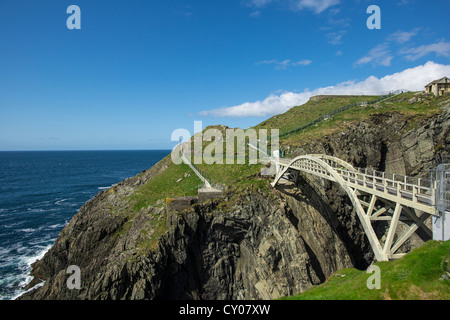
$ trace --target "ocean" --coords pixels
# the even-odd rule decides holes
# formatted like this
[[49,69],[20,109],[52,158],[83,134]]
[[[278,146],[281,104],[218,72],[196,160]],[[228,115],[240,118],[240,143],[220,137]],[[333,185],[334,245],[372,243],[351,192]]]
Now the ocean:
[[23,288],[30,280],[31,264],[43,256],[53,244],[64,227],[78,211],[83,204],[95,196],[98,192],[139,173],[143,170],[148,169],[171,152],[168,150],[148,150],[144,151],[47,151],[25,152],[0,152],[0,300],[11,300],[23,293]]

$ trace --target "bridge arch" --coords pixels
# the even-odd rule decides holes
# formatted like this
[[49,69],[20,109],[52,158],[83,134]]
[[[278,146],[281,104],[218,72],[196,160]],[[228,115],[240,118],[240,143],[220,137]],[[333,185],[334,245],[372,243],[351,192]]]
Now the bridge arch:
[[303,155],[288,161],[289,162],[279,162],[279,170],[274,181],[271,183],[274,188],[286,172],[291,169],[294,169],[336,182],[346,193],[351,201],[366,234],[375,256],[378,261],[389,261],[389,255],[387,251],[383,249],[372,227],[371,223],[370,216],[366,214],[361,202],[356,193],[353,189],[349,187],[345,180],[341,176],[329,163],[334,163],[341,167],[343,167],[349,171],[355,171],[354,167],[348,163],[335,157],[324,155]]
[[311,156],[318,158],[322,160],[323,160],[329,164],[332,163],[336,164],[336,166],[338,166],[342,167],[347,170],[351,172],[355,172],[356,170],[351,164],[339,158],[332,156],[321,154],[312,154]]

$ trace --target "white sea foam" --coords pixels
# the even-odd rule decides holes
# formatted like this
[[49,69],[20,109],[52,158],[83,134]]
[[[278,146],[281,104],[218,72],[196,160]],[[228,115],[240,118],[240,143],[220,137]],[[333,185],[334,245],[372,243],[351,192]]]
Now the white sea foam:
[[[26,292],[23,288],[34,278],[30,275],[31,269],[31,265],[38,260],[43,258],[44,254],[53,246],[47,242],[47,244],[45,245],[36,246],[37,251],[33,250],[36,254],[31,254],[28,249],[24,247],[22,243],[15,244],[15,245],[9,248],[9,250],[3,250],[0,252],[2,255],[11,251],[15,249],[19,252],[23,251],[27,251],[30,253],[19,256],[7,256],[4,263],[2,263],[1,267],[6,267],[9,265],[15,265],[19,269],[21,273],[15,276],[6,276],[2,281],[2,286],[7,283],[6,287],[14,288],[10,287],[13,286],[16,288],[12,296],[0,296],[0,300],[10,299],[13,300]],[[33,287],[33,289],[43,285],[43,282],[37,286]]]
[[29,228],[17,229],[17,231],[28,233],[37,232],[35,231],[40,231],[44,230],[53,229],[65,226],[64,224],[56,224],[52,225],[48,225],[50,226],[43,225],[37,228]]
[[66,224],[55,224],[53,225],[47,226],[47,229],[52,229],[61,228],[65,227]]
[[104,190],[112,188],[114,185],[115,184],[105,187],[98,187],[99,190]]
[[45,247],[47,243],[51,242],[55,242],[56,240],[56,238],[51,238],[53,237],[49,234],[46,234],[46,235],[37,240],[33,241],[30,241],[29,244],[35,246],[39,247],[43,247],[42,243],[43,245],[44,243],[44,247]]
[[31,263],[32,264],[38,260],[42,259],[47,252],[52,246],[52,244],[51,244],[44,247],[41,247],[41,250],[35,255],[27,257],[24,257],[24,262],[31,267]]
[[22,289],[34,278],[30,274],[31,269],[31,265],[35,262],[43,258],[47,252],[53,245],[48,245],[44,247],[41,246],[41,250],[39,250],[37,254],[30,256],[26,256],[21,258],[21,268],[23,272],[22,276],[22,280],[19,284],[20,289],[16,289],[14,297],[10,298],[13,300],[17,298],[23,294],[27,292],[35,289],[45,284],[42,282],[32,288],[28,290]]
[[16,251],[19,252],[24,249],[23,243],[21,242],[17,242],[7,247],[0,249],[0,254],[3,260],[7,260],[8,261],[10,260],[9,253]]
[[27,208],[28,213],[29,212],[38,213],[46,212],[48,210],[37,208]]
[[[14,228],[25,223],[25,221],[19,221],[21,222],[16,222],[11,224],[5,225],[3,225],[3,227],[8,228]],[[8,220],[12,220],[14,219],[10,219]],[[4,220],[3,222],[5,222]]]
[[7,259],[8,255],[11,251],[13,249],[9,248],[6,248],[0,247],[0,258],[1,256],[3,260],[6,259]]
[[70,199],[61,199],[63,200],[59,200],[55,202],[55,205],[65,205],[62,203],[66,201]]
[[67,206],[72,207],[77,205],[77,203],[74,203],[67,200],[71,200],[73,198],[67,198],[69,199],[64,199],[56,201],[55,204],[56,205],[63,206]]
[[18,229],[17,231],[28,233],[34,232],[38,230],[39,229],[28,228],[24,228],[26,229]]
[[[45,283],[45,281],[42,281],[31,288],[27,290],[23,290],[23,289],[16,290],[14,297],[11,298],[11,300],[15,300],[16,299],[22,295],[43,286]],[[30,278],[28,281],[29,282],[21,282],[20,285],[22,287],[26,286],[31,280]]]

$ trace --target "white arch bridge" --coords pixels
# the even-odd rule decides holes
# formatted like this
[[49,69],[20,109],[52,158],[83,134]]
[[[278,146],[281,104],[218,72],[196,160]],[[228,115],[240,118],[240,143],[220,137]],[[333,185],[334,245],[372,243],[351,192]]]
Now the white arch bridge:
[[[308,174],[338,183],[340,187],[344,189],[352,203],[378,261],[385,261],[399,258],[405,254],[395,252],[420,228],[432,239],[433,233],[425,224],[426,220],[434,215],[435,219],[440,219],[447,214],[438,211],[435,204],[436,194],[436,181],[426,179],[414,178],[367,169],[356,168],[344,161],[335,157],[317,154],[300,156],[293,159],[282,158],[277,160],[277,173],[272,183],[274,187],[283,180],[297,181],[299,173]],[[372,222],[384,220],[389,224],[387,235],[383,242],[378,238],[372,226]],[[399,220],[407,222],[410,226],[400,235],[396,235]]]

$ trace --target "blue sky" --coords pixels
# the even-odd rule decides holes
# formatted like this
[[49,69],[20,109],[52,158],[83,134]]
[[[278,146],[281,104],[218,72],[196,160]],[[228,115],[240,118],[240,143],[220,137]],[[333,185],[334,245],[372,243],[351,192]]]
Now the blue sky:
[[[439,76],[450,75],[450,40],[448,35],[450,2],[446,0],[389,0],[380,1],[346,0],[137,0],[130,1],[116,0],[47,0],[43,1],[1,0],[0,8],[0,150],[172,149],[171,134],[177,127],[193,131],[193,120],[202,120],[204,125],[218,124],[246,128],[290,107],[306,102],[311,95],[321,93],[366,93],[377,94],[396,89],[421,90],[427,81]],[[81,10],[81,30],[69,30],[66,25],[68,5],[77,4]],[[381,7],[381,30],[369,30],[366,25],[368,6],[373,4]]]

